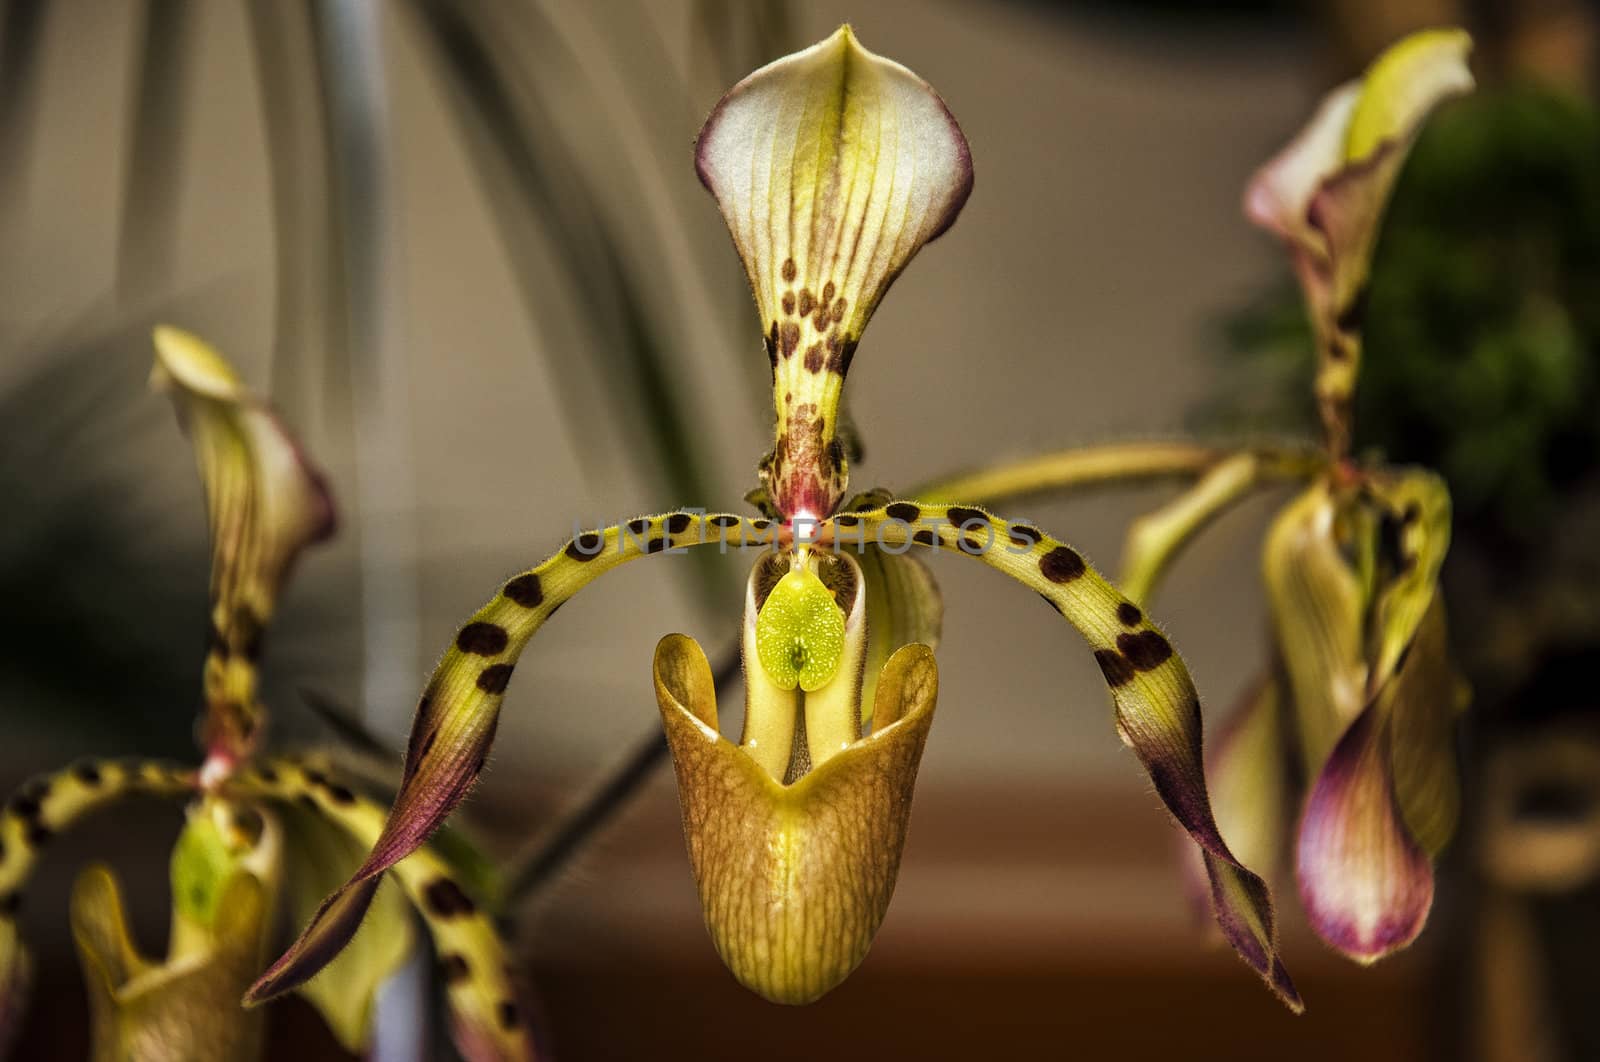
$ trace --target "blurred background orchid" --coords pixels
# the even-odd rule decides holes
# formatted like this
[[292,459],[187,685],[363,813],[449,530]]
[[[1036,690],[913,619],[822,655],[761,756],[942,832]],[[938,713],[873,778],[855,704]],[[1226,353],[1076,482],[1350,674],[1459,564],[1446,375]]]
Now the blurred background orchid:
[[[195,769],[155,761],[83,759],[67,770],[29,780],[5,806],[0,822],[0,1012],[0,1046],[12,1038],[26,1011],[30,960],[16,923],[33,868],[46,845],[87,815],[141,794],[191,800],[171,861],[172,920],[168,955],[158,962],[143,957],[129,928],[118,878],[102,864],[85,869],[73,887],[70,918],[88,986],[93,1058],[262,1058],[264,1017],[239,1003],[273,941],[278,899],[299,917],[374,838],[383,806],[346,785],[325,755],[290,761],[262,754],[268,714],[257,693],[257,672],[280,589],[303,549],[333,534],[335,519],[328,488],[271,410],[247,392],[229,364],[200,339],[170,327],[157,328],[152,387],[170,394],[194,447],[206,497],[212,556],[202,707],[196,729],[205,760]],[[376,997],[420,946],[411,924],[413,905],[428,929],[456,1044],[468,1059],[532,1058],[531,1031],[524,1020],[516,963],[501,945],[494,925],[469,894],[480,889],[437,851],[422,850],[396,870],[396,883],[374,901],[369,936],[302,989],[343,1046],[359,1052],[374,1046]],[[409,1035],[415,1045],[426,1041],[429,1026],[419,1012]],[[453,850],[469,854],[458,837]]]
[[[275,763],[288,793],[345,785],[364,809],[324,858],[284,859],[274,943],[377,839],[427,667],[483,593],[550,545],[635,512],[723,506],[751,486],[751,458],[772,447],[769,374],[717,213],[687,171],[686,146],[729,84],[845,23],[936,86],[963,123],[980,178],[962,216],[878,312],[835,428],[855,489],[883,482],[934,511],[964,505],[1059,530],[1162,622],[1205,698],[1209,794],[1228,847],[1274,883],[1283,957],[1310,1009],[1293,1017],[1238,963],[1196,947],[1151,783],[1107,734],[1090,656],[1064,655],[1057,617],[935,550],[890,584],[913,608],[866,602],[870,629],[897,623],[892,641],[938,644],[939,735],[927,742],[895,893],[867,963],[816,1005],[773,1009],[736,983],[708,943],[644,661],[666,629],[704,642],[725,728],[739,726],[739,567],[703,549],[601,580],[529,646],[512,696],[563,710],[507,711],[472,812],[472,847],[447,827],[434,843],[476,908],[516,914],[502,929],[546,1006],[525,1018],[567,1057],[741,1057],[755,1037],[775,1056],[1017,1053],[1070,1043],[1089,1056],[1580,1059],[1600,1053],[1587,987],[1596,977],[1596,723],[1588,675],[1600,637],[1596,535],[1600,170],[1593,10],[1572,0],[1313,4],[783,3],[252,3],[9,1],[0,6],[0,476],[12,500],[0,539],[1,789],[93,750],[93,770],[116,780],[127,755],[190,761],[194,672],[208,615],[199,499],[158,402],[135,402],[153,324],[176,319],[216,340],[279,407],[340,490],[342,534],[308,555],[280,601],[258,699],[273,708],[269,747],[319,747],[291,764],[239,748],[236,783]],[[34,956],[32,1006],[11,1015],[16,1057],[81,1057],[105,999],[157,1001],[162,970],[209,946],[173,882],[174,803],[132,798],[53,837],[12,920]],[[1318,181],[1395,135],[1363,252],[1322,273],[1326,216],[1246,198],[1277,244],[1239,222],[1239,192],[1340,83]],[[352,989],[342,1019],[296,995],[251,1012],[271,1056],[346,1058],[361,1027],[376,1058],[433,1057],[452,1048],[417,1038],[426,961]],[[1416,66],[1375,60],[1413,31],[1455,24],[1472,31],[1474,91],[1396,95]],[[269,828],[196,811],[182,833],[213,885],[256,864]],[[680,642],[662,672],[691,720],[708,698]],[[289,801],[227,793],[299,830]],[[1356,354],[1329,372],[1330,337]],[[135,943],[169,938],[164,965]],[[296,868],[338,866],[302,888]],[[962,1021],[885,1020],[913,1010]]]

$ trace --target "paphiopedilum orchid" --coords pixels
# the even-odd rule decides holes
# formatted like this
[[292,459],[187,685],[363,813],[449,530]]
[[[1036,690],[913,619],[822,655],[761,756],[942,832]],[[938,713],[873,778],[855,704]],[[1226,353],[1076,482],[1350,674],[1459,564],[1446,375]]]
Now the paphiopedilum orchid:
[[654,666],[658,705],[676,766],[683,825],[708,928],[721,957],[740,981],[770,1000],[803,1004],[834,988],[864,957],[893,892],[920,754],[932,722],[938,676],[931,645],[938,633],[938,595],[912,548],[947,551],[988,564],[1039,593],[1089,644],[1114,699],[1118,731],[1147,769],[1159,795],[1200,849],[1218,924],[1242,956],[1292,1008],[1301,1003],[1279,956],[1274,915],[1266,883],[1231,854],[1213,819],[1202,764],[1200,703],[1182,658],[1148,616],[1066,543],[957,499],[900,500],[876,491],[847,500],[849,466],[839,427],[841,389],[865,327],[884,294],[919,249],[950,227],[973,186],[968,142],[938,94],[908,69],[865,50],[848,28],[748,76],[719,102],[697,139],[696,169],[724,215],[753,290],[772,375],[776,425],[773,450],[760,464],[762,517],[679,511],[578,534],[547,560],[507,580],[459,632],[421,695],[390,820],[362,866],[320,909],[295,945],[251,989],[258,1000],[301,984],[355,935],[382,879],[459,807],[484,767],[516,662],[531,637],[576,592],[623,563],[699,545],[765,547],[748,581],[742,639],[747,703],[744,735],[737,745],[720,736],[710,667],[694,641],[675,634],[660,642]]
[[[73,893],[70,917],[90,990],[95,1058],[256,1058],[260,1050],[262,1017],[239,1002],[264,961],[280,898],[302,919],[378,837],[386,809],[341,780],[323,757],[265,757],[260,750],[266,711],[256,696],[257,666],[279,589],[301,550],[333,532],[333,504],[322,481],[271,409],[249,394],[224,359],[199,339],[174,328],[159,328],[151,385],[169,394],[195,449],[205,491],[211,536],[210,633],[203,671],[204,709],[199,730],[206,755],[199,769],[157,762],[88,760],[25,784],[0,812],[0,1048],[20,1018],[30,964],[15,922],[28,879],[47,841],[85,816],[133,794],[189,799],[188,820],[172,855],[172,935],[164,962],[148,961],[131,943],[115,878],[99,865],[83,872]],[[532,1058],[530,1032],[519,1020],[515,966],[501,946],[493,922],[471,898],[454,866],[425,846],[395,867],[395,882],[376,898],[373,933],[301,989],[346,1048],[363,1051],[370,1041],[375,993],[416,948],[411,910],[417,910],[432,937],[459,1047],[472,1060]]]
[[1428,470],[1352,462],[1347,456],[1361,336],[1361,306],[1386,200],[1422,123],[1434,106],[1472,86],[1465,33],[1445,29],[1409,36],[1378,57],[1364,77],[1332,92],[1303,134],[1255,176],[1244,199],[1248,216],[1286,240],[1318,339],[1317,388],[1325,445],[1286,464],[1282,455],[1245,452],[1216,460],[1191,491],[1133,526],[1122,585],[1138,600],[1148,594],[1178,548],[1206,522],[1268,477],[1306,480],[1306,487],[1275,519],[1264,542],[1263,568],[1273,625],[1271,665],[1211,750],[1209,770],[1217,819],[1235,851],[1269,872],[1281,867],[1289,847],[1303,904],[1318,935],[1344,955],[1369,963],[1411,943],[1422,929],[1433,899],[1433,861],[1455,830],[1459,800],[1453,744],[1454,720],[1466,697],[1450,661],[1438,579],[1450,539],[1450,498],[1442,479]]

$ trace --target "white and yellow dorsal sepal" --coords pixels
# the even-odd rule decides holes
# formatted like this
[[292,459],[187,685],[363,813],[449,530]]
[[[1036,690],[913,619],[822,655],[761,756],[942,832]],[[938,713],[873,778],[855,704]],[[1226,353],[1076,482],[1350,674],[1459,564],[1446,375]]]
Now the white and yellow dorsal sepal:
[[972,170],[967,141],[936,91],[909,70],[863,48],[847,25],[826,40],[760,69],[734,87],[714,109],[696,141],[697,172],[718,202],[752,284],[772,365],[777,423],[774,450],[761,469],[772,502],[783,515],[833,512],[846,487],[848,468],[837,436],[840,389],[862,331],[885,291],[921,246],[950,227],[972,188]]

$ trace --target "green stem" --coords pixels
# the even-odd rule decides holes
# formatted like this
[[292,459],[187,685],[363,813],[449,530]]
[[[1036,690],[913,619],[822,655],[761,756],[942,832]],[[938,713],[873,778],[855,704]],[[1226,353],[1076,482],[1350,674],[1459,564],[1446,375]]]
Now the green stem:
[[1274,480],[1305,479],[1323,467],[1324,461],[1313,448],[1298,444],[1232,448],[1192,442],[1145,441],[1081,447],[1051,452],[931,481],[906,493],[923,501],[991,504],[1091,488],[1128,485],[1155,480],[1196,478],[1237,453],[1249,453],[1258,463],[1261,477]]

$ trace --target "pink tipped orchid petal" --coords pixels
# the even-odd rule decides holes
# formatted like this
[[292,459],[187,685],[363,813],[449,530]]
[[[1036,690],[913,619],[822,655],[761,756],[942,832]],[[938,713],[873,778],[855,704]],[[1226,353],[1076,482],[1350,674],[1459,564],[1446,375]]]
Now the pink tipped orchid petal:
[[1433,872],[1428,854],[1412,836],[1401,816],[1392,780],[1390,749],[1383,714],[1376,704],[1361,714],[1335,747],[1312,788],[1300,826],[1297,848],[1297,876],[1303,903],[1316,932],[1333,947],[1359,962],[1370,963],[1408,945],[1421,931],[1433,900]]
[[1319,347],[1318,398],[1335,456],[1343,456],[1349,444],[1349,408],[1360,358],[1360,335],[1367,283],[1383,213],[1410,149],[1428,115],[1441,102],[1471,90],[1474,81],[1465,61],[1472,42],[1462,30],[1446,29],[1414,33],[1382,53],[1360,80],[1339,87],[1327,97],[1305,130],[1252,178],[1245,194],[1244,209],[1251,221],[1279,235],[1288,245],[1310,312]]
[[212,553],[210,592],[211,639],[204,669],[207,745],[233,763],[245,758],[255,745],[261,712],[256,701],[256,669],[264,634],[283,583],[302,549],[333,534],[335,522],[332,500],[323,480],[274,413],[245,389],[226,359],[196,336],[165,325],[155,330],[156,359],[151,375],[151,387],[169,394],[194,448],[206,496]]
[[777,418],[776,447],[762,467],[769,496],[781,515],[832,514],[846,489],[848,470],[837,432],[842,383],[866,324],[889,287],[921,247],[951,226],[973,187],[969,145],[937,92],[911,71],[864,48],[847,25],[825,40],[756,71],[729,91],[710,115],[695,145],[700,179],[716,199],[750,278],[772,367]]

